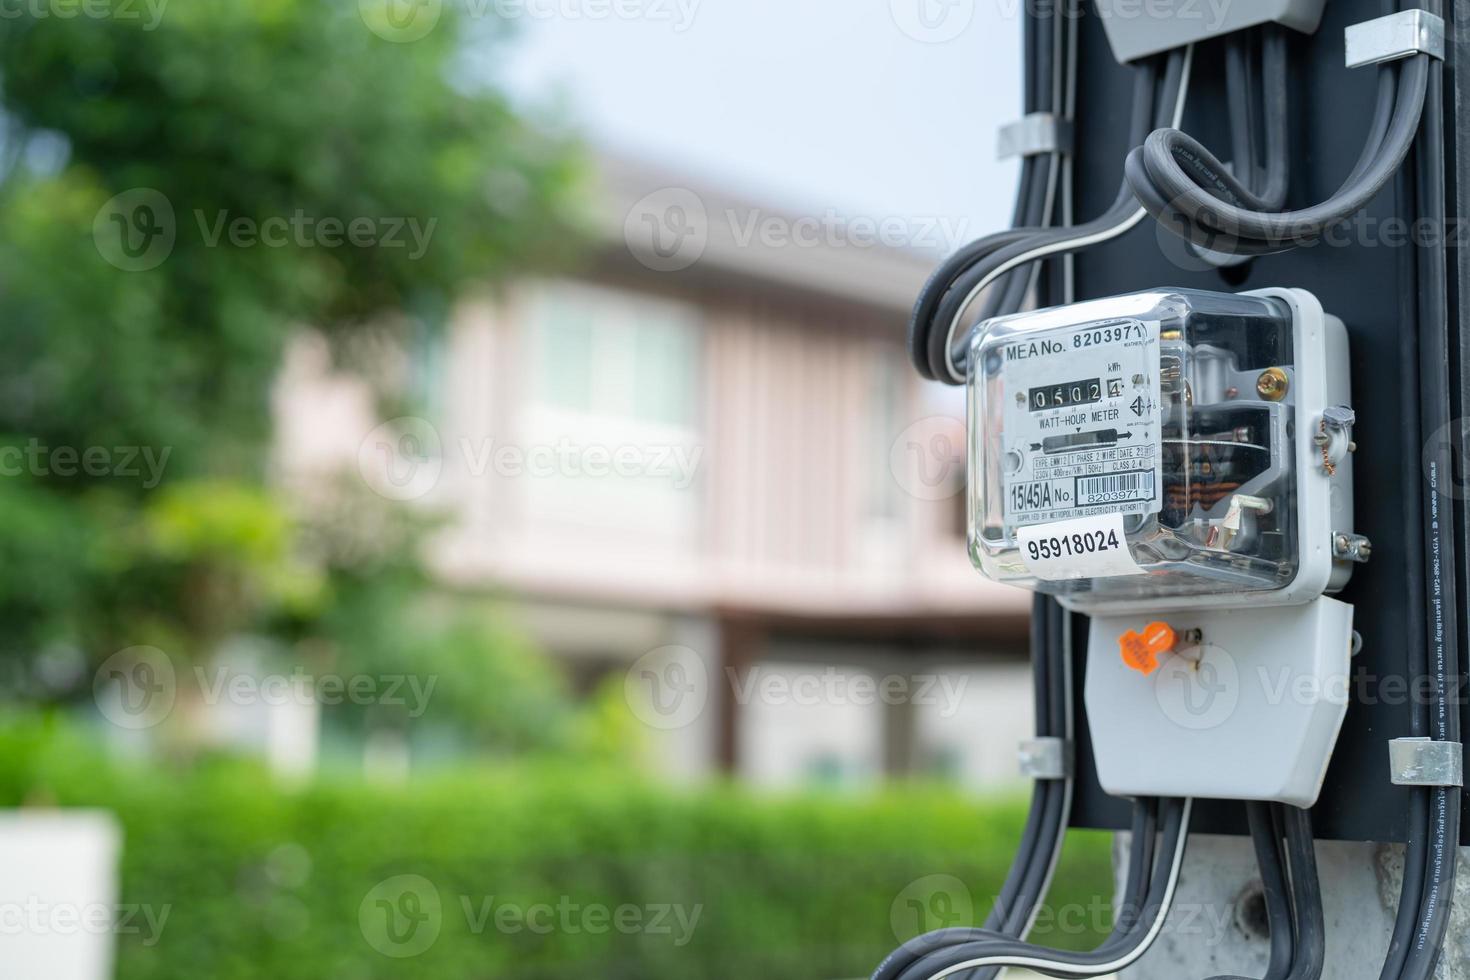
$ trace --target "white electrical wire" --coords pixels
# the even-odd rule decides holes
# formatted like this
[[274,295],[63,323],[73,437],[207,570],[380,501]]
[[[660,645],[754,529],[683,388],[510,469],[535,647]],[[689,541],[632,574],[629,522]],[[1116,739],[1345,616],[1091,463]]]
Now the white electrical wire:
[[1047,959],[1039,955],[1007,955],[983,956],[948,967],[930,976],[926,980],[944,980],[948,977],[979,968],[995,966],[1019,967],[1078,978],[1091,978],[1115,973],[1129,967],[1144,955],[1162,932],[1174,899],[1188,839],[1193,799],[1184,799],[1181,822],[1166,890],[1150,928],[1138,945],[1109,962],[1083,967],[1073,963]]
[[[945,351],[946,363],[952,379],[958,384],[965,384],[966,373],[957,368],[954,362],[953,349],[956,334],[964,320],[964,312],[985,289],[1001,276],[1020,265],[1038,260],[1059,252],[1072,252],[1111,240],[1131,230],[1148,214],[1141,206],[1116,224],[1089,235],[1052,242],[1016,256],[994,269],[972,289],[948,329]],[[1172,128],[1179,128],[1187,98],[1194,46],[1186,46],[1180,86],[1172,119]]]

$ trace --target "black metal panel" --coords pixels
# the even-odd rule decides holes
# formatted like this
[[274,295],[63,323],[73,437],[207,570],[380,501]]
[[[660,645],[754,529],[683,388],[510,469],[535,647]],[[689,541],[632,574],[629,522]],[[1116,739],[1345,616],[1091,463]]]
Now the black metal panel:
[[[1356,660],[1352,705],[1315,819],[1319,836],[1336,839],[1397,841],[1404,839],[1408,791],[1389,785],[1386,740],[1408,733],[1408,693],[1399,689],[1405,645],[1424,642],[1423,579],[1419,509],[1421,473],[1414,330],[1415,247],[1384,243],[1385,219],[1412,217],[1413,176],[1408,168],[1367,209],[1372,223],[1341,247],[1320,246],[1262,258],[1239,270],[1202,269],[1149,220],[1121,240],[1077,258],[1078,298],[1090,298],[1166,285],[1231,290],[1283,285],[1308,289],[1347,324],[1351,339],[1352,385],[1357,412],[1356,505],[1358,529],[1374,541],[1372,562],[1358,568],[1343,598],[1354,603],[1364,649]],[[1381,0],[1332,0],[1317,34],[1292,37],[1292,164],[1290,205],[1299,206],[1326,198],[1346,176],[1360,151],[1373,103],[1375,69],[1347,70],[1343,63],[1343,27],[1382,14]],[[1082,25],[1076,168],[1079,221],[1102,213],[1115,198],[1120,179],[1132,72],[1114,63],[1098,20],[1089,16]],[[1220,43],[1199,47],[1184,127],[1224,154],[1226,133]],[[1127,804],[1106,797],[1096,783],[1085,724],[1080,725],[1079,784],[1073,821],[1079,826],[1121,829],[1129,819]],[[1222,803],[1202,807],[1199,830],[1244,833],[1241,807]],[[1085,631],[1078,630],[1078,677],[1085,676]],[[1452,124],[1451,152],[1465,140]],[[1457,86],[1447,85],[1453,108]]]

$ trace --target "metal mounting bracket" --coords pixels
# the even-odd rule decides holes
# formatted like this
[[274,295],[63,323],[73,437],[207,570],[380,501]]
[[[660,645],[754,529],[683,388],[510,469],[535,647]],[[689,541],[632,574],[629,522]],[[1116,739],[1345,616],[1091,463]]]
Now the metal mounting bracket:
[[1445,24],[1442,18],[1423,9],[1410,9],[1346,27],[1345,32],[1345,55],[1347,68],[1361,67],[1425,54],[1443,61],[1445,56]]
[[999,160],[1017,156],[1023,157],[1049,153],[1071,153],[1072,128],[1070,123],[1049,112],[1039,112],[1029,114],[1000,128],[998,132],[997,153]]
[[1021,742],[1018,748],[1020,772],[1022,776],[1033,779],[1056,780],[1070,778],[1073,774],[1075,750],[1072,741],[1055,737],[1040,737]]
[[1392,783],[1396,785],[1427,787],[1458,787],[1464,785],[1464,749],[1462,743],[1418,737],[1394,739],[1389,742]]

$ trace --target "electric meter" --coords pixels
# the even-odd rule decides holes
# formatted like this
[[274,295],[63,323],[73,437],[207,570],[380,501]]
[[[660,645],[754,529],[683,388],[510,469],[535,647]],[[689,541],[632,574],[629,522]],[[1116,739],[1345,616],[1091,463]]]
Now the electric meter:
[[1366,557],[1366,543],[1352,531],[1351,428],[1346,331],[1307,291],[1272,288],[1238,295],[1168,288],[991,319],[976,332],[969,356],[969,546],[973,562],[990,578],[1049,592],[1075,608],[1116,610],[1301,603],[1343,587],[1352,562]]

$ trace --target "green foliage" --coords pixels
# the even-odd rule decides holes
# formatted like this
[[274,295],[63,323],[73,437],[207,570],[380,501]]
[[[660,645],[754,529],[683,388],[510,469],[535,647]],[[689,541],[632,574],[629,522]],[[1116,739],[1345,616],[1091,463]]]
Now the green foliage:
[[[362,615],[332,632],[330,669],[339,675],[405,679],[392,703],[344,704],[324,708],[324,721],[332,729],[349,732],[384,731],[397,733],[414,745],[419,762],[471,752],[504,755],[523,753],[577,754],[581,747],[571,739],[579,715],[555,663],[511,630],[493,610],[469,611],[443,608],[444,603],[385,593],[374,584],[333,605],[333,614],[362,610]],[[371,600],[380,603],[375,609],[363,608]]]
[[[685,793],[644,784],[621,772],[567,766],[456,771],[394,788],[337,780],[284,791],[256,769],[230,762],[185,773],[100,765],[63,731],[39,735],[32,724],[0,730],[0,805],[25,799],[114,808],[126,831],[121,900],[169,912],[160,940],[148,946],[146,933],[119,935],[118,980],[389,978],[396,980],[538,980],[569,976],[646,980],[850,977],[865,975],[922,913],[931,927],[940,915],[983,916],[986,898],[1004,876],[1025,810],[1016,802],[981,804],[938,791],[900,788],[876,797],[766,797],[727,787]],[[1075,948],[1096,944],[1112,891],[1106,838],[1084,835],[1069,852],[1052,899],[1067,929],[1044,926],[1038,938]],[[438,939],[418,956],[389,956],[409,949],[388,939],[381,899],[398,908],[403,874],[426,879],[440,904]],[[653,932],[594,931],[590,906],[638,908],[678,906],[693,931]],[[544,933],[496,916],[550,905],[554,926]]]
[[[190,0],[127,5],[130,17],[16,17],[0,19],[0,81],[6,117],[0,212],[0,298],[6,312],[6,356],[0,363],[0,616],[8,626],[0,655],[23,661],[50,644],[73,644],[95,661],[118,647],[167,636],[179,655],[198,656],[222,635],[245,626],[307,619],[342,592],[331,587],[342,562],[313,569],[291,557],[305,531],[262,492],[270,427],[270,388],[287,338],[306,324],[337,338],[339,351],[387,337],[421,339],[439,328],[454,296],[468,284],[490,282],[547,257],[567,226],[563,205],[577,176],[573,153],[516,117],[502,97],[476,79],[501,51],[505,32],[491,19],[471,23],[448,9],[433,32],[412,43],[391,43],[370,31],[358,3],[333,0]],[[147,226],[143,243],[172,241],[148,267],[119,263],[116,248]],[[233,233],[238,226],[263,230],[273,221],[286,231],[273,242]],[[356,221],[374,229],[364,242],[327,229]]]
[[[338,731],[391,730],[422,746],[431,740],[441,755],[473,750],[504,754],[520,751],[566,751],[571,745],[573,709],[559,670],[553,662],[510,627],[498,604],[482,597],[460,598],[440,594],[427,578],[418,558],[418,540],[434,526],[420,513],[385,502],[351,479],[330,487],[308,521],[298,553],[317,577],[291,576],[287,579],[325,583],[306,601],[276,605],[269,631],[288,646],[292,663],[278,665],[286,670],[298,663],[312,671],[342,676],[409,677],[427,697],[427,710],[416,714],[414,704],[377,704],[367,707],[348,703],[324,708],[325,724]],[[287,577],[278,572],[268,577],[275,582]]]
[[430,630],[409,656],[417,671],[437,681],[425,720],[453,730],[475,748],[509,752],[565,748],[572,712],[570,700],[552,663],[490,614],[458,613],[445,626]]
[[571,746],[575,757],[589,761],[600,761],[606,764],[641,765],[651,769],[659,761],[650,753],[649,728],[630,710],[624,677],[615,674],[606,678],[579,708],[571,728]]

